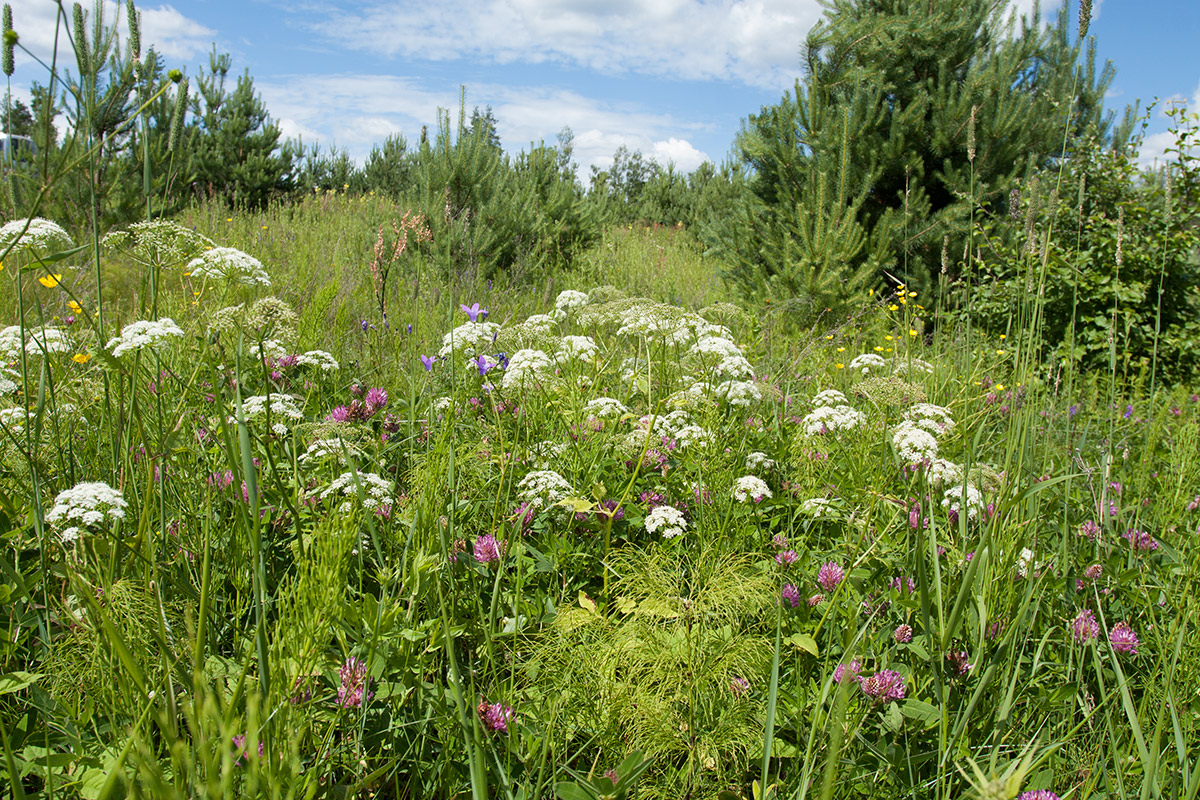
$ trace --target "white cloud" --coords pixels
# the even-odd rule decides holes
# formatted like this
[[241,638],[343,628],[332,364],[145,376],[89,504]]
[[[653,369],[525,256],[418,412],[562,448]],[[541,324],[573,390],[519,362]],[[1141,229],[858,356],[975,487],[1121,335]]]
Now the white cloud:
[[[473,85],[465,107],[491,106],[497,120],[497,131],[506,150],[512,154],[542,141],[553,145],[563,126],[571,127],[574,137],[574,158],[585,181],[592,165],[607,168],[616,149],[623,145],[656,160],[664,167],[672,160],[680,171],[690,171],[709,157],[689,143],[687,134],[709,129],[704,123],[681,120],[636,104],[611,102],[556,88],[520,86]],[[345,74],[333,76],[298,75],[274,80],[257,80],[255,85],[286,136],[303,136],[305,143],[346,149],[359,164],[388,134],[403,133],[411,146],[416,144],[422,124],[429,126],[429,136],[435,136],[439,109],[450,109],[452,124],[456,124],[460,98],[458,90],[431,88],[409,77]]]
[[[178,62],[188,60],[208,48],[216,33],[170,5],[164,4],[153,7],[139,6],[142,24],[142,49],[144,54],[151,45],[173,68]],[[46,63],[53,57],[58,6],[50,0],[34,0],[33,2],[17,3],[13,10],[13,26],[20,38],[20,44]],[[103,20],[110,25],[116,20],[122,48],[127,40],[128,32],[124,3],[119,4],[113,0],[104,0],[102,7]],[[59,30],[59,61],[65,61],[74,72],[74,58],[69,44],[63,35],[71,26],[69,9],[67,19],[58,23],[67,27]],[[17,67],[34,67],[39,70],[43,69],[29,56],[18,50],[16,55]],[[83,2],[90,32],[94,10],[93,3]],[[36,76],[32,78],[45,85],[49,78]]]
[[468,59],[494,63],[562,63],[610,74],[645,74],[692,80],[732,80],[756,87],[787,88],[800,71],[799,51],[805,35],[824,13],[818,0],[657,0],[653,4],[630,0],[455,0],[438,5],[381,3],[331,13],[329,18],[312,23],[313,30],[351,48],[392,56],[438,60]]
[[691,172],[702,163],[710,160],[706,154],[698,150],[688,141],[672,137],[666,141],[658,141],[653,144],[650,154],[659,164],[665,167],[673,163],[675,168],[683,172]]

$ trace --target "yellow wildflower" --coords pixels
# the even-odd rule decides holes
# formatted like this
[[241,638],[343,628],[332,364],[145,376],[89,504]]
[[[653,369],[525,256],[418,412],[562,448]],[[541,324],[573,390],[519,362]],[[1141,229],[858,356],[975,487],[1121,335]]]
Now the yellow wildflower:
[[92,356],[90,354],[82,353],[78,353],[72,356],[72,360],[80,364],[85,364],[90,361]]
[[52,288],[57,286],[62,278],[62,274],[53,274],[51,275],[43,276],[38,278],[39,283],[48,288]]

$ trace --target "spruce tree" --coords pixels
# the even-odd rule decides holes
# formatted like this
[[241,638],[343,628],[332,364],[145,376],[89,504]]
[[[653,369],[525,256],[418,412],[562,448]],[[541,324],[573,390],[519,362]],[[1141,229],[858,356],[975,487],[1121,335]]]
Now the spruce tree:
[[[1036,16],[1018,21],[994,0],[826,0],[827,15],[810,33],[803,49],[804,76],[781,101],[748,118],[737,141],[738,154],[753,173],[738,211],[705,231],[710,246],[727,260],[731,278],[747,292],[845,294],[845,279],[888,274],[924,289],[936,280],[947,236],[960,262],[973,211],[1003,208],[1015,179],[1070,153],[1082,135],[1121,139],[1129,134],[1128,123],[1112,132],[1112,115],[1102,112],[1104,91],[1114,75],[1111,64],[1096,72],[1092,45],[1080,65],[1081,42],[1072,41],[1065,12],[1053,27],[1044,26]],[[805,275],[817,266],[832,267],[830,252],[842,263],[840,279],[831,282]],[[828,305],[829,297],[813,296],[814,305]]]

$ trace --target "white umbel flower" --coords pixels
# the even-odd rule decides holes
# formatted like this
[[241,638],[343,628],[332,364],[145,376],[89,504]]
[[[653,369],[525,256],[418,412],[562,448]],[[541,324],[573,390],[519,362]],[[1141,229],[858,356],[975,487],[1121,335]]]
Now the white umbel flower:
[[24,340],[19,326],[13,325],[0,330],[0,361],[12,361],[17,359],[23,346],[27,356],[32,356],[70,352],[71,343],[65,331],[54,327],[26,328]]
[[363,455],[357,447],[341,439],[320,439],[309,445],[304,453],[298,457],[299,464],[306,465],[312,462],[319,462],[327,460],[334,460],[345,465],[347,456],[357,459],[361,459]]
[[[43,255],[70,249],[75,246],[70,237],[62,227],[54,222],[43,218],[13,219],[0,227],[0,253],[8,248],[10,244],[15,243],[14,252],[23,249],[32,249]],[[23,231],[26,227],[28,222],[28,229]]]
[[541,508],[555,504],[575,493],[573,487],[561,475],[551,470],[541,470],[528,473],[518,484],[517,489],[518,498],[527,502],[532,506]]
[[587,304],[588,300],[588,294],[579,291],[567,289],[559,293],[555,301],[555,306],[556,316],[563,318],[567,316],[576,309]]
[[938,442],[935,436],[927,430],[910,421],[903,421],[893,429],[893,445],[903,461],[908,464],[914,464],[926,461],[932,461],[938,455]]
[[456,354],[470,359],[492,345],[500,329],[498,324],[490,322],[468,322],[455,328],[443,336],[443,345],[438,354],[444,359]]
[[240,250],[229,247],[217,247],[206,251],[198,257],[188,262],[187,269],[193,278],[210,279],[225,279],[231,282],[245,285],[269,287],[271,283],[270,277],[259,260]]
[[856,357],[849,363],[848,368],[852,370],[859,370],[864,375],[868,374],[874,369],[886,369],[887,364],[883,357],[873,353],[865,353]]
[[508,366],[500,383],[502,389],[506,391],[517,391],[527,388],[532,388],[551,374],[553,369],[552,361],[546,353],[540,350],[530,349],[522,349],[514,353],[510,359]]
[[966,510],[966,515],[969,520],[974,520],[983,506],[983,497],[981,492],[974,486],[970,484],[958,484],[945,491],[941,506],[962,516],[964,503]]
[[245,398],[242,403],[244,416],[247,422],[251,422],[266,419],[269,413],[272,420],[271,428],[277,435],[284,436],[288,431],[288,423],[302,420],[304,416],[296,404],[296,399],[289,395],[278,393],[271,393],[267,395],[258,395]]
[[656,533],[661,532],[662,538],[674,538],[683,534],[687,528],[687,522],[683,513],[674,507],[667,505],[659,505],[649,512],[644,521],[645,529],[650,533]]
[[119,358],[128,353],[145,349],[160,350],[168,345],[171,337],[182,337],[185,333],[170,317],[157,320],[148,320],[138,321],[125,326],[120,335],[111,339],[105,347],[112,351],[113,356]]
[[759,477],[752,475],[748,475],[736,479],[733,491],[733,496],[736,501],[743,504],[751,501],[758,503],[773,496],[771,491],[765,482]]
[[630,412],[628,408],[618,400],[608,397],[598,397],[587,402],[584,407],[584,411],[592,417],[605,419],[612,418],[618,418]]
[[945,484],[952,484],[959,483],[963,480],[964,474],[963,468],[959,465],[946,459],[937,458],[932,461],[927,472],[927,477],[931,486],[935,487]]
[[918,403],[909,408],[905,413],[904,418],[935,434],[949,432],[954,429],[955,423],[948,409],[941,406],[929,403]]
[[392,496],[393,483],[373,473],[349,470],[338,477],[320,495],[321,499],[340,496],[347,498],[339,506],[339,512],[349,512],[353,508],[354,502],[359,496],[359,486],[362,490],[362,506],[367,509],[374,509],[386,504]]
[[834,389],[827,389],[820,392],[812,398],[812,404],[815,406],[834,406],[847,404],[847,398],[841,391]]
[[55,527],[63,526],[59,533],[62,543],[69,543],[77,539],[81,533],[94,533],[105,523],[124,519],[128,504],[119,491],[102,482],[83,482],[70,489],[64,490],[56,496],[54,505],[46,518]]
[[335,371],[340,367],[337,361],[328,351],[318,350],[312,350],[296,356],[296,364],[299,366],[313,368],[323,372],[330,372]]
[[566,361],[572,359],[577,359],[584,362],[589,362],[594,359],[599,349],[596,343],[591,337],[585,336],[568,335],[562,338],[562,343],[556,355],[558,361]]
[[775,469],[777,465],[775,461],[768,457],[764,452],[751,452],[746,458],[744,467],[748,470],[755,470],[767,472]]
[[815,409],[804,417],[802,424],[806,433],[811,436],[850,430],[858,427],[865,423],[865,416],[853,408],[847,405],[823,406]]
[[729,380],[718,384],[714,389],[715,396],[733,406],[747,407],[760,400],[762,396],[760,389],[753,382]]

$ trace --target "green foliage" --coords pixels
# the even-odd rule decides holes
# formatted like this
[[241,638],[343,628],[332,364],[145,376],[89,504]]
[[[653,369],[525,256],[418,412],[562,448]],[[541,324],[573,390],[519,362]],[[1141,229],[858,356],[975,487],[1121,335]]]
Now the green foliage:
[[1187,155],[1187,140],[1195,136],[1195,124],[1175,130],[1183,134],[1182,154],[1164,172],[1148,181],[1138,173],[1134,147],[1108,150],[1095,141],[1081,146],[1062,166],[1062,191],[1049,188],[1058,171],[1047,171],[1022,194],[1022,215],[1017,223],[999,218],[986,224],[987,242],[975,279],[962,287],[962,312],[993,334],[1005,333],[1018,321],[1014,313],[1036,295],[1042,319],[1040,340],[1034,345],[1057,364],[1068,363],[1087,371],[1114,367],[1131,378],[1151,367],[1170,382],[1191,380],[1200,366],[1200,238],[1195,223],[1200,186],[1194,158]]
[[[818,253],[831,249],[846,266],[848,290],[864,269],[879,279],[886,270],[925,293],[938,273],[943,242],[949,237],[951,252],[961,252],[974,207],[1001,205],[1014,178],[1073,148],[1077,138],[1089,132],[1104,136],[1110,120],[1099,112],[1112,67],[1096,76],[1089,47],[1086,66],[1076,66],[1082,45],[1070,43],[1065,12],[1056,26],[1045,29],[1035,17],[1016,30],[1002,19],[1007,7],[985,0],[966,3],[918,0],[834,0],[825,19],[811,31],[805,46],[805,78],[778,104],[749,117],[738,140],[739,157],[753,170],[739,213],[717,223],[707,235],[745,292],[804,290],[805,281],[790,276],[821,265]],[[815,237],[801,233],[811,217],[829,234]],[[1072,108],[1069,119],[1057,109]]]
[[271,199],[292,191],[294,184],[293,168],[297,153],[290,143],[280,144],[280,129],[269,117],[266,107],[255,91],[248,71],[238,78],[232,93],[226,85],[232,59],[226,54],[218,55],[215,48],[210,55],[208,72],[198,77],[197,91],[192,110],[196,132],[194,145],[195,191],[203,196],[220,198],[231,204],[259,208]]

